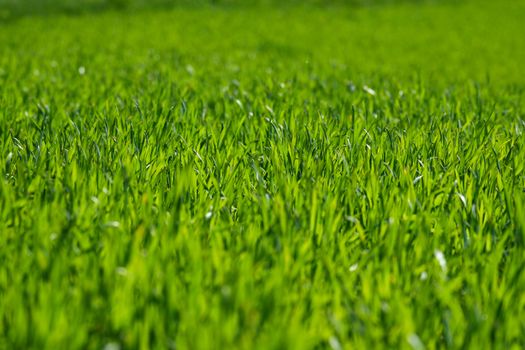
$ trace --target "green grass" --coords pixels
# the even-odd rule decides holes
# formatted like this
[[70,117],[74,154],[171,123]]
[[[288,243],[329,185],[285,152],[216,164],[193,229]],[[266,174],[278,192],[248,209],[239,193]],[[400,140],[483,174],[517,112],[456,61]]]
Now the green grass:
[[525,348],[525,126],[524,115],[525,67],[525,1],[518,1],[388,5],[368,7],[180,7],[175,9],[94,13],[70,17],[59,14],[19,18],[0,24],[0,349],[208,349],[301,349],[444,348]]

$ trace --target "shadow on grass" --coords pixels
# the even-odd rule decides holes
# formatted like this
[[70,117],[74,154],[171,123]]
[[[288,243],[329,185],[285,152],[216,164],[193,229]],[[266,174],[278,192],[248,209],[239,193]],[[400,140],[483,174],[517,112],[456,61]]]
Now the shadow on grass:
[[79,15],[93,13],[103,12],[107,10],[120,11],[132,11],[152,9],[167,9],[175,7],[197,7],[205,6],[234,7],[269,6],[281,7],[303,5],[318,7],[343,6],[364,7],[378,5],[406,3],[408,2],[417,3],[448,1],[446,0],[0,0],[0,21],[9,21],[28,16],[46,16],[59,14],[68,15]]

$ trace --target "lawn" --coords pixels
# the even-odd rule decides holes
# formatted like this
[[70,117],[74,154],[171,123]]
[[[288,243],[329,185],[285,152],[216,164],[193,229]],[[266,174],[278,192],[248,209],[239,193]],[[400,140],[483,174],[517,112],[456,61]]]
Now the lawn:
[[0,349],[394,349],[522,349],[525,343],[525,0],[389,2],[378,4],[228,4],[122,8],[85,7],[86,11],[29,11],[11,16],[4,8],[0,21],[0,324]]

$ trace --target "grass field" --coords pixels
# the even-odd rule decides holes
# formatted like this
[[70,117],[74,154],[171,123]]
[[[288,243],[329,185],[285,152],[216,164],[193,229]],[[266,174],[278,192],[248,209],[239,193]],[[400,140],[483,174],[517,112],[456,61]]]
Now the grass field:
[[524,0],[477,1],[356,5],[208,5],[70,12],[59,11],[9,17],[0,23],[0,339],[0,349],[368,349],[381,348],[520,349],[525,347],[525,28]]

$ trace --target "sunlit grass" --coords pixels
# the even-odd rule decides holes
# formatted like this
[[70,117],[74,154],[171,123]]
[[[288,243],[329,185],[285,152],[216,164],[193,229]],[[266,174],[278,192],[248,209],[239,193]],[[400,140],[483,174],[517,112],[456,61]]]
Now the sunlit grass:
[[0,223],[0,348],[68,349],[331,348],[521,348],[525,346],[525,253],[525,148],[523,108],[525,46],[524,1],[498,4],[478,3],[386,6],[367,8],[197,8],[128,13],[108,12],[72,17],[61,15],[21,18],[0,26]]

